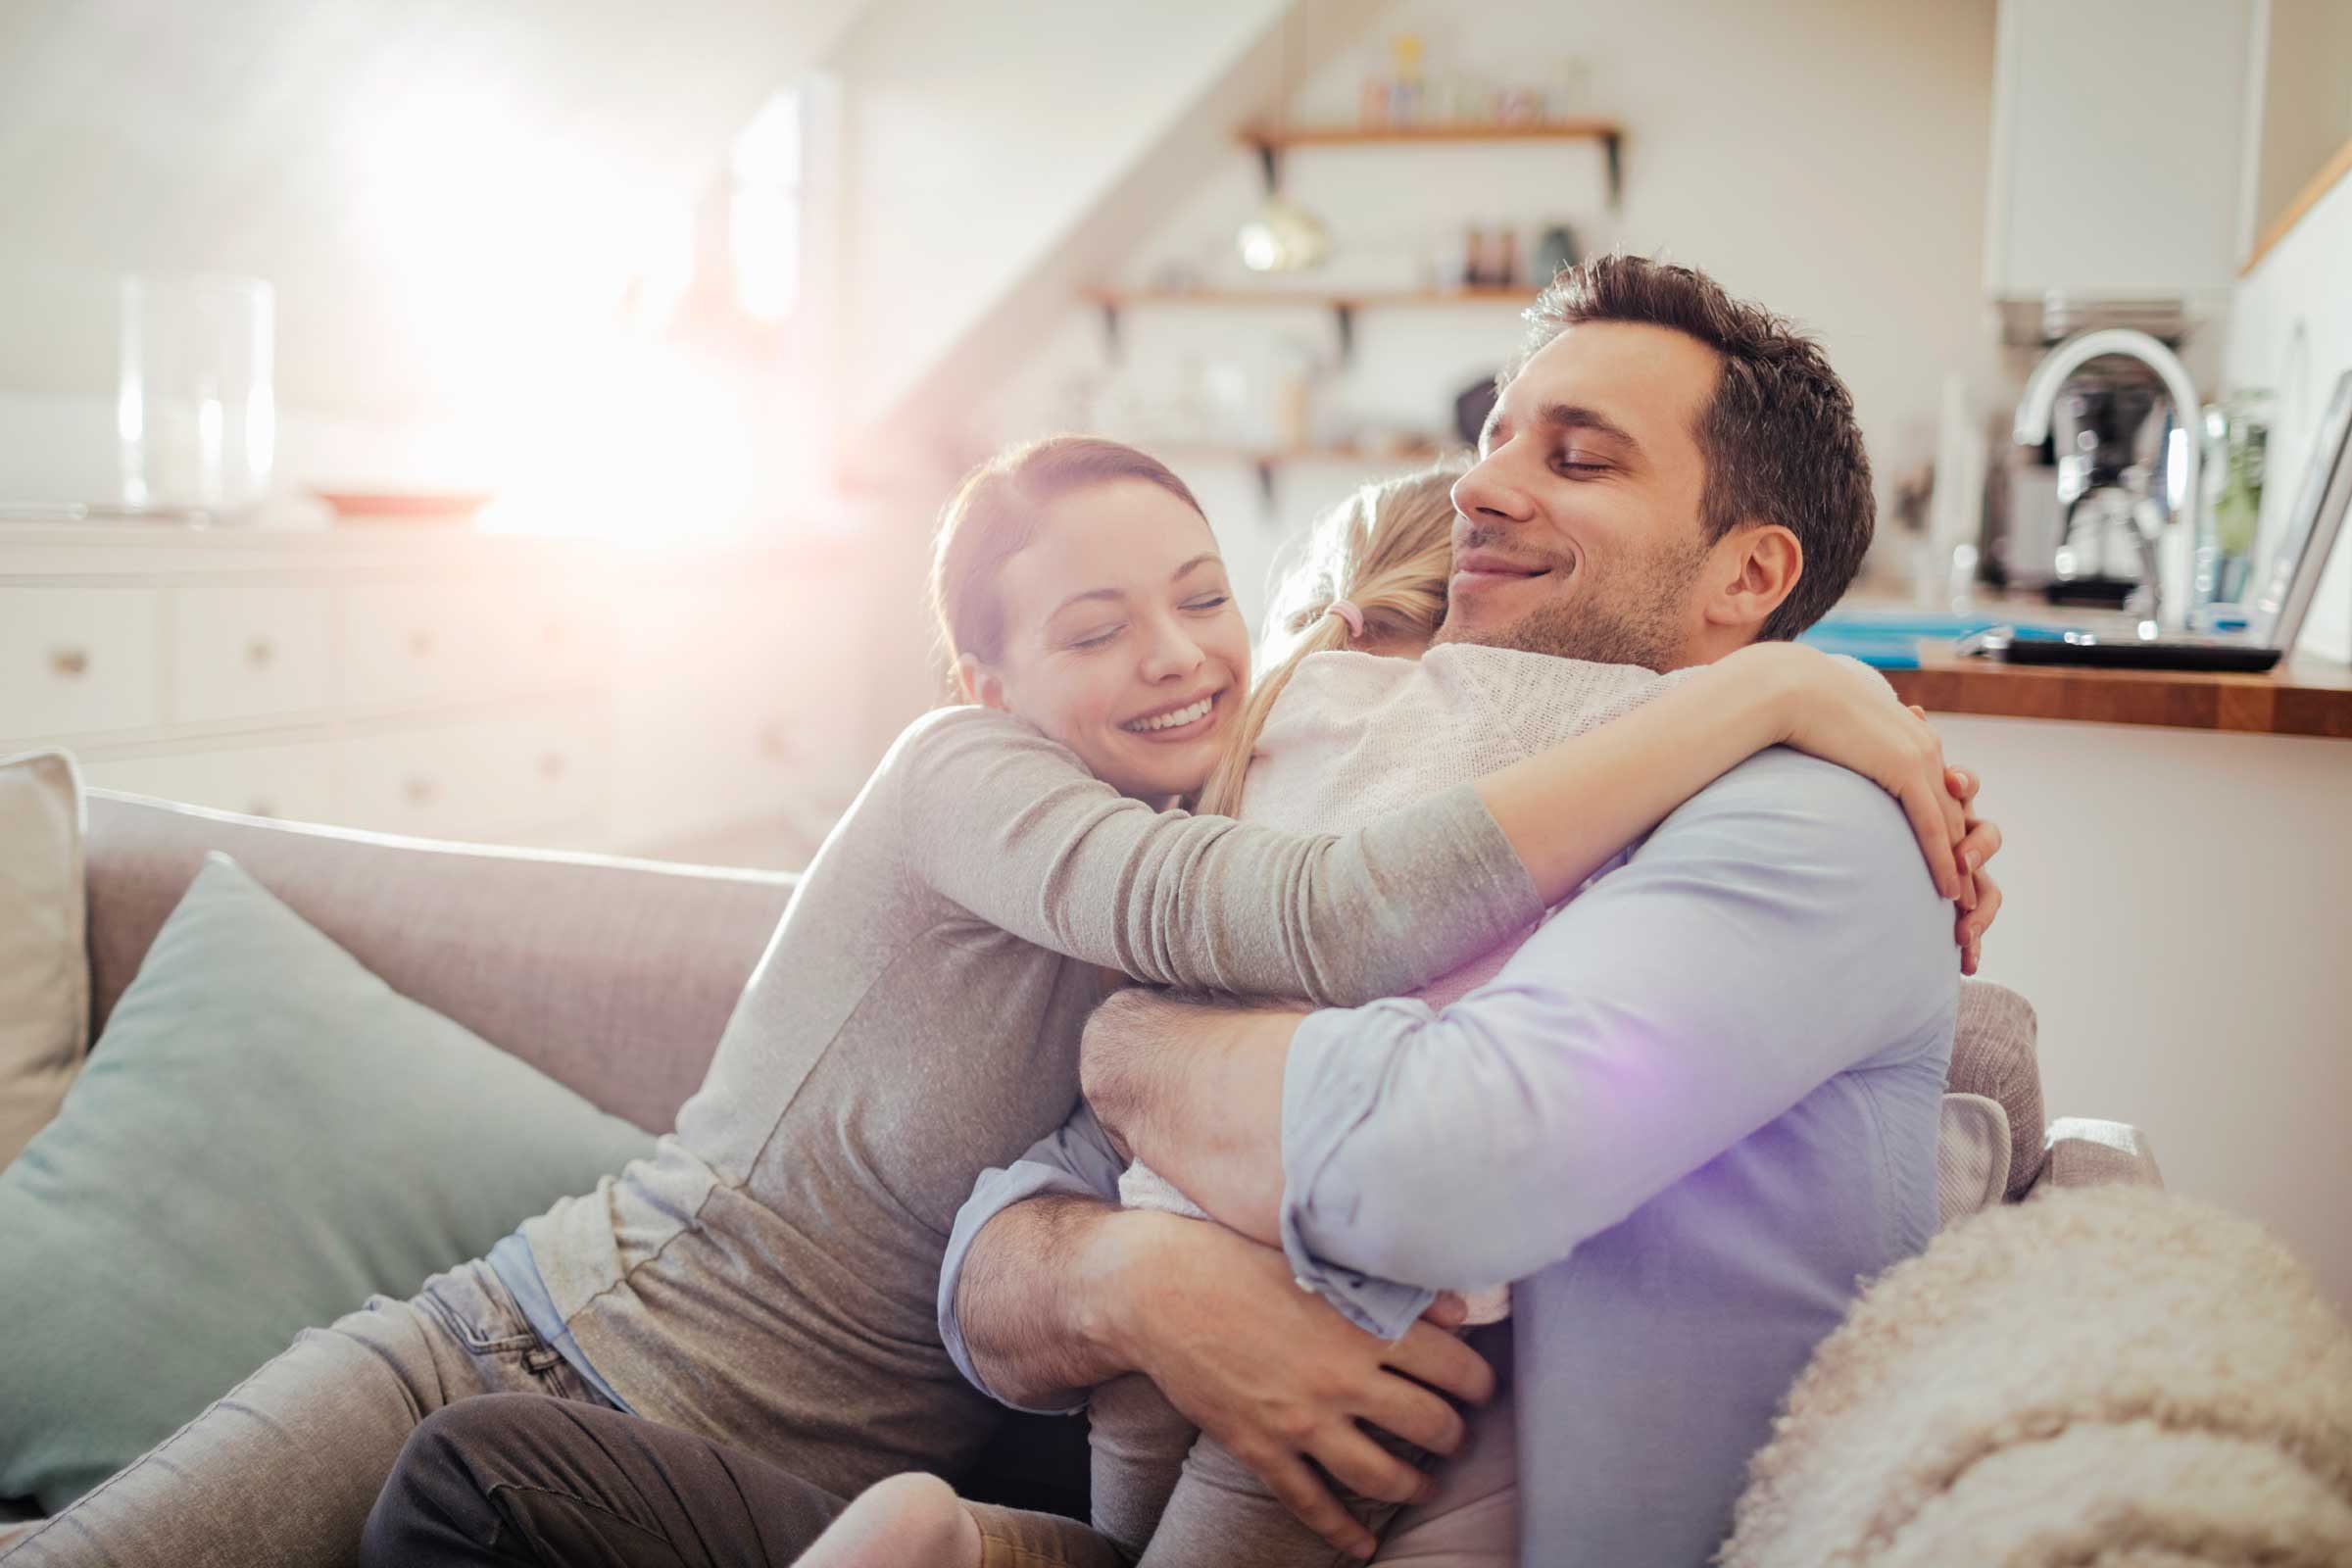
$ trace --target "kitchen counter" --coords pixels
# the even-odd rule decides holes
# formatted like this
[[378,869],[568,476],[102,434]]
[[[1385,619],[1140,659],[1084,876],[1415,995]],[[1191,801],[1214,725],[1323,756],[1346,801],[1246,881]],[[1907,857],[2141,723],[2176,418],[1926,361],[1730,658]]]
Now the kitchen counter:
[[2306,657],[2291,658],[2270,673],[2256,674],[2016,665],[1985,659],[1954,657],[1949,643],[1922,640],[1919,668],[1884,672],[1902,699],[1935,712],[2159,726],[2215,731],[2352,739],[2352,665]]
[[[1886,668],[1883,672],[1902,698],[1933,712],[2167,727],[2178,729],[2352,739],[2352,664],[2307,655],[2293,656],[2267,674],[2132,670],[2078,666],[2035,666],[1955,656],[1949,640],[1923,638],[1917,642],[1918,669]],[[2126,631],[2134,617],[2082,609],[2054,611],[2038,597],[1987,596],[1959,613],[1982,620],[2011,617],[2026,623],[2059,620],[2096,630]],[[1865,590],[1849,596],[1838,609],[1868,614],[1917,612],[1907,600]]]

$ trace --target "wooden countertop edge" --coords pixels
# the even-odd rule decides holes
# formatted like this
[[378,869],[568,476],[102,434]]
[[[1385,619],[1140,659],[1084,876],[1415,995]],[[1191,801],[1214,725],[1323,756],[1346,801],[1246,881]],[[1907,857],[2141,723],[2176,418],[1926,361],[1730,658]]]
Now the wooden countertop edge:
[[2023,666],[1952,657],[1947,644],[1928,640],[1921,645],[1921,668],[1884,672],[1900,697],[1933,712],[2152,726],[2208,731],[2352,739],[2352,666],[2307,659],[2292,660],[2273,673],[2259,675]]

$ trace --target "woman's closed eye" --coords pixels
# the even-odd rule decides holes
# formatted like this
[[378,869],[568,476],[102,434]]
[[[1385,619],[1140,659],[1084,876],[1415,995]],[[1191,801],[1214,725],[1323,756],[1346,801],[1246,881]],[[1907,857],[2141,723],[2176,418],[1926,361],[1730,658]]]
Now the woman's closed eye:
[[1222,608],[1227,604],[1229,596],[1220,592],[1198,596],[1185,602],[1183,608],[1188,611],[1204,612],[1215,611]]
[[1108,646],[1125,628],[1124,621],[1084,631],[1071,637],[1066,644],[1068,648],[1078,651],[1090,651]]

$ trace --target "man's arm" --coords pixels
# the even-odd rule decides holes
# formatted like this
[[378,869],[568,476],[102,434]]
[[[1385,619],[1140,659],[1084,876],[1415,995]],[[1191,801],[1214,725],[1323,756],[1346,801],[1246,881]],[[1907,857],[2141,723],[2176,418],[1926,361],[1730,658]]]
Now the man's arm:
[[1424,1494],[1428,1478],[1370,1442],[1358,1422],[1369,1423],[1442,1455],[1455,1451],[1464,1433],[1460,1417],[1435,1390],[1477,1403],[1492,1396],[1493,1376],[1486,1363],[1447,1332],[1460,1313],[1414,1324],[1394,1345],[1362,1332],[1294,1283],[1284,1255],[1215,1225],[1165,1214],[1122,1210],[1090,1194],[1114,1190],[1119,1162],[1085,1109],[1012,1167],[988,1172],[957,1218],[942,1272],[941,1338],[969,1380],[1003,1400],[1037,1408],[1075,1409],[1086,1387],[1134,1370],[1148,1374],[1185,1415],[1218,1437],[1309,1525],[1337,1545],[1368,1556],[1373,1540],[1332,1494],[1314,1465],[1367,1495],[1404,1502]]
[[[1212,1212],[1262,1230],[1268,1191],[1280,1189],[1279,1230],[1301,1278],[1327,1283],[1335,1265],[1396,1280],[1454,1288],[1519,1278],[1543,1268],[1782,1113],[1836,1073],[1909,1050],[1938,1049],[1955,997],[1947,913],[1891,801],[1859,776],[1788,752],[1769,752],[1737,769],[1672,815],[1630,860],[1549,919],[1492,982],[1439,1014],[1411,1001],[1318,1012],[1292,1029],[1149,1018],[1149,1029],[1089,1034],[1087,1078],[1104,1092],[1097,1106],[1139,1155]],[[1278,1105],[1279,1138],[1266,1136],[1269,1101]]]

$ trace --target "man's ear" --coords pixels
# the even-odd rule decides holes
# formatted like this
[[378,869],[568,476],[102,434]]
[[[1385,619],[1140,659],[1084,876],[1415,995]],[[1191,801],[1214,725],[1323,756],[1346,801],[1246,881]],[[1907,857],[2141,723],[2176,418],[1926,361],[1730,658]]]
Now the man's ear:
[[955,668],[956,685],[967,702],[1004,711],[1010,711],[1001,674],[968,652],[957,657]]
[[1802,545],[1790,529],[1778,523],[1762,523],[1735,529],[1718,542],[1711,567],[1715,585],[1704,606],[1704,624],[1741,634],[1741,641],[1752,640],[1769,617],[1790,594],[1803,574]]

